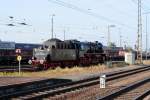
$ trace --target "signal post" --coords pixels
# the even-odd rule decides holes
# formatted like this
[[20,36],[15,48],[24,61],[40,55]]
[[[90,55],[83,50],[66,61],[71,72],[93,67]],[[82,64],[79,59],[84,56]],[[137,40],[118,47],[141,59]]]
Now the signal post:
[[19,76],[21,72],[21,62],[22,58],[21,53],[21,49],[16,49],[17,60],[19,64]]

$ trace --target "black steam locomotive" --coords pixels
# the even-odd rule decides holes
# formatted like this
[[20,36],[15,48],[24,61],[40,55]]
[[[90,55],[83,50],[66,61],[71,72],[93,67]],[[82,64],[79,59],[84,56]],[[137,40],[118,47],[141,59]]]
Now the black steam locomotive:
[[50,39],[44,42],[42,46],[33,50],[33,57],[32,62],[33,66],[37,67],[41,69],[47,69],[47,68],[60,66],[63,67],[67,66],[82,65],[88,65],[93,64],[102,63],[106,60],[106,56],[104,53],[103,49],[103,45],[100,43],[96,41],[97,42],[82,42],[75,40],[68,40],[62,41],[58,39],[54,38],[52,39]]

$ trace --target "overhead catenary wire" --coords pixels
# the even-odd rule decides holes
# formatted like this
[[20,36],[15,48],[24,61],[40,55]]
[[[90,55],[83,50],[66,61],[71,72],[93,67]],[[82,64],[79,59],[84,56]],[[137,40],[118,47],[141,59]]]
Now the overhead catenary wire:
[[[117,12],[117,14],[118,12],[120,16],[121,15],[129,17],[129,15],[131,19],[132,18],[134,21],[135,19],[133,14],[137,14],[134,12],[130,12],[130,14],[128,10],[127,12],[120,9],[115,6],[111,3],[107,3],[107,4],[104,5],[106,6],[112,10],[113,8],[113,11]],[[132,14],[131,15],[131,13],[132,13]],[[131,17],[131,16],[132,16],[133,17]]]
[[69,8],[77,11],[88,15],[92,16],[101,20],[105,20],[105,21],[114,23],[115,24],[126,27],[130,29],[136,29],[136,28],[125,24],[117,21],[115,20],[113,20],[104,16],[98,14],[85,9],[80,8],[72,4],[64,2],[65,1],[57,0],[49,0],[49,1],[58,5],[62,5],[61,6]]

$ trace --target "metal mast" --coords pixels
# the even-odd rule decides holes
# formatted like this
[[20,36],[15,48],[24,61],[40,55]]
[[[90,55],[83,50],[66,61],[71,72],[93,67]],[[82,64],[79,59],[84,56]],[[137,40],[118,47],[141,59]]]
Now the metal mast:
[[119,42],[121,48],[122,45],[122,40],[121,29],[119,27],[119,33],[120,41]]
[[108,24],[108,38],[107,42],[108,40],[107,45],[109,48],[110,44],[110,26]]
[[138,33],[137,44],[137,59],[138,63],[142,63],[142,20],[141,7],[141,0],[138,0],[138,30],[137,35]]
[[109,47],[111,43],[111,41],[110,37],[111,39],[110,34],[110,28],[117,27],[114,25],[108,25],[107,29],[108,27],[108,39],[107,43],[108,47]]
[[52,35],[51,33],[52,36],[50,37],[53,38],[53,29],[54,31],[53,26],[53,18],[55,15],[53,13],[51,20],[52,25],[51,30]]
[[148,26],[147,23],[148,25],[147,20],[147,13],[146,15],[146,61],[147,59],[147,52],[148,40],[148,31],[147,28]]
[[64,41],[65,39],[65,34],[66,32],[64,28],[64,30]]

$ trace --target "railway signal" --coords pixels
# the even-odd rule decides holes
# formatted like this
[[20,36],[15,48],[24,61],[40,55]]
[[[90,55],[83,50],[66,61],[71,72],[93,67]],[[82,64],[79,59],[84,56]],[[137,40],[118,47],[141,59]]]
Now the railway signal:
[[20,76],[21,68],[21,63],[20,63],[22,59],[22,56],[18,55],[20,56],[17,56],[17,59],[19,63],[19,74]]
[[19,56],[17,56],[17,60],[20,61],[22,60],[22,58],[19,54]]
[[21,49],[16,49],[15,53],[16,52],[18,54],[22,53],[21,52]]

